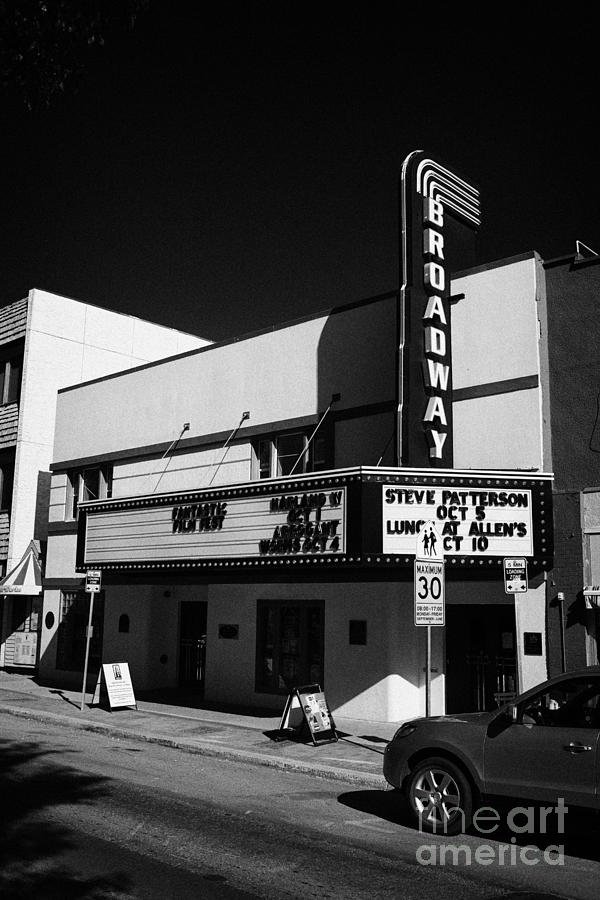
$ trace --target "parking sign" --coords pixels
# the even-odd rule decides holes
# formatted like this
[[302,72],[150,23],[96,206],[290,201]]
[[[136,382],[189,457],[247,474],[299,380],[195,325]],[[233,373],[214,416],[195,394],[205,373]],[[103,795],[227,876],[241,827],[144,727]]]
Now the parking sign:
[[96,570],[88,569],[86,573],[86,578],[85,591],[91,593],[98,593],[101,589],[101,570]]
[[508,595],[518,592],[527,592],[528,588],[527,583],[527,560],[524,558],[504,558],[504,569],[505,591]]
[[445,592],[444,563],[439,561],[431,561],[415,560],[414,567],[415,594],[414,598],[415,604],[414,618],[416,626],[445,626]]

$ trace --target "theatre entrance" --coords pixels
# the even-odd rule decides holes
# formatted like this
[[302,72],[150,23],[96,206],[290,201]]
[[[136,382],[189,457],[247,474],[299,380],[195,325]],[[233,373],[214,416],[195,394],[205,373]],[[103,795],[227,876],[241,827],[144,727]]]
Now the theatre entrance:
[[207,617],[207,602],[201,601],[182,601],[180,607],[179,675],[179,687],[203,695],[204,691]]
[[458,604],[448,604],[446,608],[446,713],[492,710],[513,697],[516,691],[517,678],[515,613],[513,604],[478,605]]

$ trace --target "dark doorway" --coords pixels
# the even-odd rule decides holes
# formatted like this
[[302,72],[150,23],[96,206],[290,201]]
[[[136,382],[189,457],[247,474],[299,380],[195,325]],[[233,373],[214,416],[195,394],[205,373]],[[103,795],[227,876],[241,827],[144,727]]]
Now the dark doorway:
[[488,710],[495,709],[515,693],[517,684],[515,614],[513,605],[449,605],[446,610],[446,712],[451,713]]
[[179,685],[201,695],[204,693],[206,640],[207,612],[207,603],[203,601],[182,601],[180,607]]

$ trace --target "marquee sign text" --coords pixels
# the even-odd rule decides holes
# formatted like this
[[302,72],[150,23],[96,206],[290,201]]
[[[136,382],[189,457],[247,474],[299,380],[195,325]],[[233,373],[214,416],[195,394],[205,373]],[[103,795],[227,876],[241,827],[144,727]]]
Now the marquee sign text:
[[108,501],[98,508],[90,508],[86,515],[84,559],[86,565],[175,563],[181,561],[235,559],[286,556],[342,555],[345,551],[346,490],[342,489],[333,491],[300,491],[275,495],[264,493],[241,497],[172,504],[164,502],[141,501],[129,502]]
[[434,519],[442,536],[444,551],[447,555],[462,556],[533,556],[532,491],[517,489],[496,490],[442,487],[386,485],[383,489],[383,551],[391,553],[414,554],[419,527],[426,521]]
[[323,514],[340,507],[343,495],[341,490],[329,493],[298,494],[271,498],[270,511],[276,513],[286,512],[286,521],[275,526],[272,537],[260,541],[260,554],[332,553],[340,551],[340,544],[342,519]]

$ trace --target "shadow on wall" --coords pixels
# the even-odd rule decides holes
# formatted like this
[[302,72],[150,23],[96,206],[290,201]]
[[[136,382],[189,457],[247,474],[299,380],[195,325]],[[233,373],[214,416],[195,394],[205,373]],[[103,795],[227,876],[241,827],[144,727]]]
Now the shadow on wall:
[[16,743],[0,741],[0,793],[3,809],[3,839],[0,846],[0,895],[5,898],[52,897],[77,897],[81,900],[119,895],[130,888],[129,878],[121,873],[107,874],[102,877],[90,877],[63,866],[60,858],[75,846],[70,829],[44,817],[44,812],[63,804],[78,805],[101,801],[105,779],[81,774],[61,765],[35,743]]
[[[81,689],[83,676],[86,642],[86,632],[89,614],[89,595],[85,594],[85,601],[68,611],[63,621],[59,623],[38,661],[38,675],[40,684],[68,689]],[[91,642],[86,685],[86,691],[93,692],[98,679],[104,622],[104,605],[95,600],[93,615],[93,637]],[[44,615],[41,625],[43,630],[55,627],[54,612],[47,611]],[[62,656],[63,664],[69,668],[58,668]]]
[[585,626],[586,622],[586,611],[583,590],[578,592],[578,593],[572,603],[567,607],[565,617],[565,625],[567,629],[576,626]]
[[33,538],[42,542],[42,559],[45,560],[45,545],[47,541],[48,533],[48,523],[50,500],[51,472],[38,471],[36,497],[34,531]]
[[396,395],[397,311],[397,294],[383,296],[359,305],[347,307],[329,316],[320,337],[318,351],[318,411],[321,415],[331,403],[332,395],[340,394],[340,399],[332,405],[331,413],[322,427],[323,432],[333,439],[335,457],[331,464],[336,468],[362,465],[369,466],[394,464],[394,438]]

